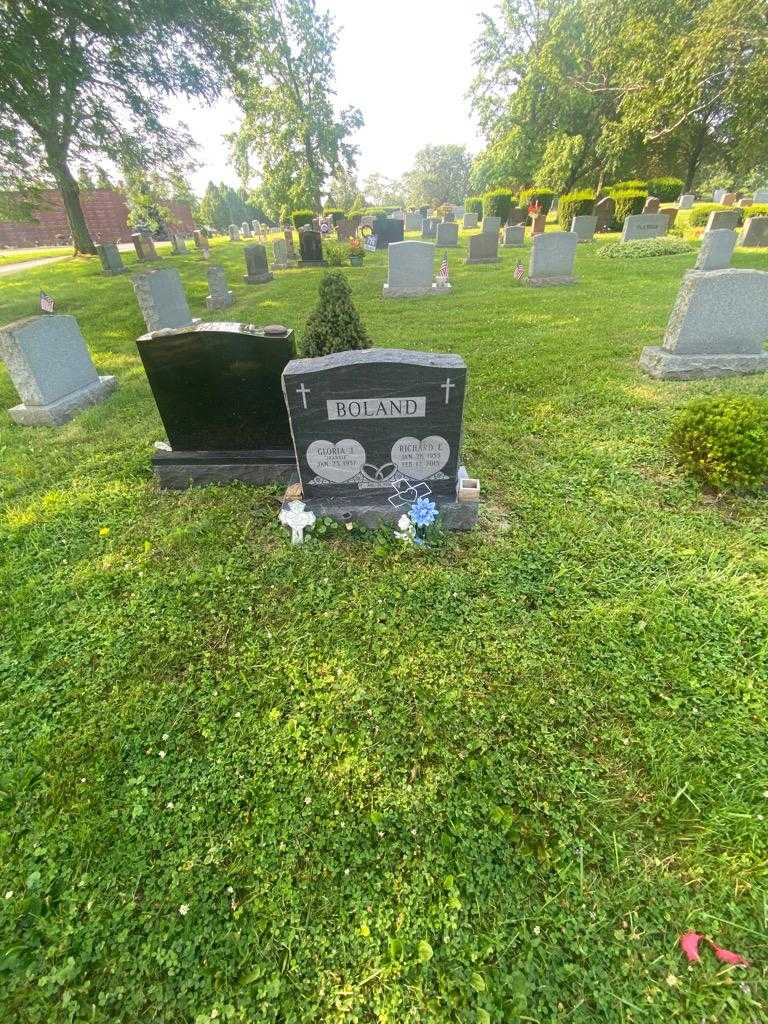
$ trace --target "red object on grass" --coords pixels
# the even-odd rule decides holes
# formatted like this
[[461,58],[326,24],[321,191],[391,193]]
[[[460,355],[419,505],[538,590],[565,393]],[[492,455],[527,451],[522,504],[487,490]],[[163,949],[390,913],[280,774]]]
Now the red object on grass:
[[749,966],[749,962],[739,954],[719,947],[705,935],[694,932],[687,932],[680,937],[679,943],[689,962],[700,961],[699,945],[702,940],[709,945],[718,959],[723,962],[735,965]]

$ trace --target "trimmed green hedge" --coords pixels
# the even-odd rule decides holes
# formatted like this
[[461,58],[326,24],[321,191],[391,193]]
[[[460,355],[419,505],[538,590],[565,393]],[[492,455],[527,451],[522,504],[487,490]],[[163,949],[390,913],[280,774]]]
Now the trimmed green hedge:
[[589,215],[593,213],[595,201],[595,193],[591,190],[584,190],[560,196],[557,210],[558,222],[566,232],[570,230],[573,217],[579,215]]
[[612,196],[614,193],[630,191],[641,191],[645,190],[647,195],[647,182],[643,180],[628,180],[626,181],[620,181],[613,184],[605,190],[607,194]]
[[764,216],[768,216],[768,204],[754,204],[741,210],[742,216],[742,224],[748,217]]
[[305,209],[301,210],[293,211],[291,218],[294,226],[297,230],[306,225],[311,224],[316,215],[313,210]]
[[690,212],[688,222],[688,227],[701,227],[705,226],[709,218],[710,213],[714,211],[723,211],[732,210],[733,208],[714,203],[696,205]]
[[333,207],[326,207],[324,210],[324,216],[331,216],[333,221],[335,227],[341,220],[345,218],[345,213],[342,209]]
[[668,235],[645,239],[640,239],[624,242],[612,242],[602,246],[597,251],[599,256],[615,259],[636,259],[657,256],[664,256],[686,254],[694,251],[693,247],[687,242],[680,238]]
[[638,189],[639,190],[630,190],[614,193],[613,197],[615,205],[613,218],[611,224],[612,230],[622,230],[624,220],[627,216],[642,213],[644,205],[648,195],[647,191]]
[[520,206],[526,207],[533,203],[541,204],[543,214],[548,214],[554,200],[556,194],[552,189],[538,187],[534,187],[529,189],[521,190],[518,200]]
[[481,221],[483,216],[483,201],[482,197],[476,196],[466,197],[464,204],[465,212],[474,213],[478,214],[478,220]]
[[484,217],[493,216],[499,216],[502,224],[506,224],[508,218],[511,210],[515,204],[515,194],[512,190],[504,188],[499,188],[486,192],[482,197],[482,208]]
[[720,491],[738,489],[754,491],[762,489],[768,479],[768,398],[741,395],[722,395],[692,401],[675,420],[670,439],[670,444],[683,467],[708,485]]
[[646,186],[649,194],[654,196],[664,203],[672,202],[676,202],[682,192],[684,185],[684,180],[670,176],[664,177],[652,178],[647,181]]

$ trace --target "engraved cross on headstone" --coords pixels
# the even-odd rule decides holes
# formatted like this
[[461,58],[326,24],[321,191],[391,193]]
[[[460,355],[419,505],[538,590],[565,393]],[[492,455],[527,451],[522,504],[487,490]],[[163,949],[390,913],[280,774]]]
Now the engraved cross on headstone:
[[295,390],[301,395],[304,410],[308,408],[307,397],[306,397],[311,391],[311,389],[306,387],[304,383],[302,382],[299,388]]
[[449,404],[450,389],[455,388],[455,385],[448,376],[445,382],[440,387],[445,390],[445,404]]

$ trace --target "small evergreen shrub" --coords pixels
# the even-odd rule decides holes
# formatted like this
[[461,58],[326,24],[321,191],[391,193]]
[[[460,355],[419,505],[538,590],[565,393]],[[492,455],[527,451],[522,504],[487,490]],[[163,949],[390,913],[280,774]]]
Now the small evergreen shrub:
[[647,182],[643,180],[629,180],[625,181],[620,181],[615,183],[606,189],[608,196],[618,192],[635,191],[644,191],[648,194]]
[[348,261],[348,247],[343,243],[331,238],[327,238],[323,243],[323,255],[329,266],[338,267],[346,265]]
[[621,230],[626,216],[642,213],[643,208],[648,194],[645,190],[638,189],[615,193],[612,196],[615,204],[613,218],[611,224],[612,230]]
[[293,225],[297,230],[306,225],[311,224],[316,215],[312,210],[305,209],[301,210],[293,211],[292,216]]
[[646,185],[649,194],[654,196],[664,203],[672,202],[676,202],[681,194],[684,186],[684,180],[674,177],[668,176],[649,179]]
[[715,397],[695,400],[686,407],[674,423],[670,438],[670,443],[682,466],[709,486],[721,491],[740,489],[754,491],[763,487],[768,480],[768,399],[741,395],[722,395]]
[[336,207],[326,207],[324,210],[324,216],[333,218],[332,219],[334,227],[338,224],[340,220],[344,219],[345,215],[344,211]]
[[714,211],[723,211],[733,209],[719,204],[709,203],[696,206],[690,211],[688,222],[688,227],[702,227],[706,225],[709,218],[710,213]]
[[306,357],[315,357],[348,350],[369,348],[371,343],[360,317],[352,301],[350,287],[344,275],[338,271],[330,271],[324,275],[320,283],[318,303],[309,315],[301,340],[301,354]]
[[538,203],[541,207],[542,213],[548,214],[555,197],[555,192],[551,189],[540,187],[536,187],[529,189],[521,190],[518,199],[519,205],[526,208],[533,203]]
[[482,214],[484,217],[493,216],[497,216],[501,218],[501,223],[505,225],[515,202],[515,195],[512,190],[504,188],[499,188],[485,193],[482,197]]
[[564,230],[569,231],[573,217],[577,215],[589,215],[593,213],[595,201],[595,193],[591,190],[584,190],[563,195],[559,198],[557,214],[558,222]]
[[481,221],[483,216],[483,199],[477,196],[466,197],[464,204],[465,212],[470,213],[476,213],[478,217],[478,221]]
[[685,239],[667,235],[654,238],[633,240],[625,242],[618,241],[601,246],[597,251],[600,256],[616,259],[636,259],[657,256],[664,256],[686,254],[695,250]]

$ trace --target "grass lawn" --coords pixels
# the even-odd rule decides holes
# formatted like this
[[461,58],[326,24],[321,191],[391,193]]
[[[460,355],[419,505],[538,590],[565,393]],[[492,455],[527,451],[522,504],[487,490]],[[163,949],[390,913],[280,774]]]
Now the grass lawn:
[[[616,261],[599,258],[596,243],[578,248],[578,286],[527,290],[512,279],[518,251],[505,250],[500,265],[464,267],[465,249],[450,251],[452,298],[382,302],[386,258],[380,253],[346,273],[375,344],[461,353],[470,369],[464,455],[483,488],[480,529],[433,551],[391,551],[349,535],[292,548],[276,520],[280,491],[236,486],[159,494],[150,477],[151,443],[164,435],[133,341],[144,328],[128,277],[104,278],[95,259],[8,275],[0,285],[0,323],[35,312],[41,287],[78,320],[100,371],[119,376],[119,392],[61,429],[19,428],[0,413],[3,501],[0,545],[2,829],[0,833],[0,1020],[22,1024],[145,1022],[250,1024],[616,1022],[749,1024],[766,1019],[768,812],[768,506],[764,499],[714,499],[680,474],[664,447],[670,420],[691,397],[727,391],[765,395],[766,378],[680,383],[653,382],[637,370],[640,349],[660,341],[678,286],[695,255]],[[211,258],[224,264],[238,300],[227,319],[302,326],[316,296],[321,270],[281,271],[267,287],[242,284],[244,244],[215,243]],[[745,971],[719,965],[709,953],[688,969],[676,945],[686,929],[704,931],[756,963]],[[163,263],[180,268],[195,315],[205,316],[206,265],[192,253]],[[768,252],[735,254],[734,266],[768,269]],[[2,370],[0,408],[18,400]]]
[[27,248],[19,250],[0,250],[0,267],[12,264],[27,262],[35,260],[58,256],[71,256],[73,251],[71,246],[66,246],[62,247],[42,247],[31,249]]

